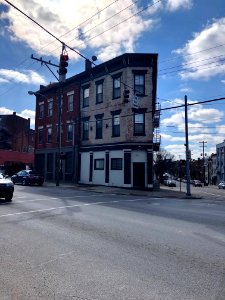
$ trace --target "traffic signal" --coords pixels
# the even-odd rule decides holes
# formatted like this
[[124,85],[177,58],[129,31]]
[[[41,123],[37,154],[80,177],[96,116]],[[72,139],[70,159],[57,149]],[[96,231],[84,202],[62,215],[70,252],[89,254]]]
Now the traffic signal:
[[129,102],[129,98],[130,90],[126,89],[124,91],[124,101],[125,103]]
[[59,75],[65,75],[67,72],[68,62],[67,62],[69,58],[67,54],[61,54],[60,57],[59,71]]

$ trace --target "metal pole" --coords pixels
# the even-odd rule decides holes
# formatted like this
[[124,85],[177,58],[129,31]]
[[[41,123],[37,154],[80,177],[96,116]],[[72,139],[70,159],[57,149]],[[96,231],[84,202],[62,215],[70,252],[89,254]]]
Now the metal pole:
[[61,86],[59,82],[58,97],[58,133],[57,137],[58,143],[58,150],[56,154],[56,186],[59,186],[60,168],[60,163],[61,145]]
[[186,181],[187,179],[186,184],[187,191],[186,194],[187,196],[191,196],[190,185],[190,159],[191,154],[189,149],[188,134],[188,121],[187,104],[187,97],[185,94],[185,128],[186,148]]

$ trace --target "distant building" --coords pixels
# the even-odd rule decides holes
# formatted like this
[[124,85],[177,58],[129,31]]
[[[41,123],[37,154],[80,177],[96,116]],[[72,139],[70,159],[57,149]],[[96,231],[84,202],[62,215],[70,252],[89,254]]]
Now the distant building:
[[11,172],[27,165],[33,165],[34,161],[34,130],[30,128],[30,119],[26,119],[16,115],[16,111],[11,115],[0,115],[0,165],[1,165],[0,169],[3,169],[3,166],[7,166],[10,171]]
[[225,181],[225,141],[221,143],[216,145],[216,151],[217,169],[217,183],[219,183],[221,181]]

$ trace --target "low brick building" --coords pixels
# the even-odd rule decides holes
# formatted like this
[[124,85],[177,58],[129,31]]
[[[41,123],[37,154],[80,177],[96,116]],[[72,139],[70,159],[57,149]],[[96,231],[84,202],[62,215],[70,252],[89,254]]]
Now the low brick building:
[[19,116],[15,112],[11,115],[0,115],[0,161],[1,169],[3,170],[5,165],[8,172],[12,173],[27,165],[33,166],[34,162],[34,130],[30,128],[30,119],[26,119]]

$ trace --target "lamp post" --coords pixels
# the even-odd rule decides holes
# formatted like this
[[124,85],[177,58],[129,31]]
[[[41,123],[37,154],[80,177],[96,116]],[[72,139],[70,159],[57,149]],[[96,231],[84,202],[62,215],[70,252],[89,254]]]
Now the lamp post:
[[[59,85],[58,93],[57,98],[58,96],[58,125],[57,136],[58,146],[58,150],[56,154],[56,174],[55,178],[56,186],[59,186],[60,173],[61,165],[60,167],[61,161],[60,157],[61,151],[61,86]],[[41,95],[39,96],[46,98],[44,99],[48,99],[46,96],[38,92],[28,91],[28,94],[31,95],[36,95],[34,96]]]

